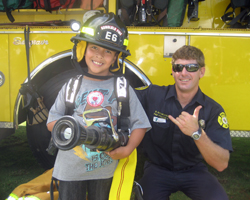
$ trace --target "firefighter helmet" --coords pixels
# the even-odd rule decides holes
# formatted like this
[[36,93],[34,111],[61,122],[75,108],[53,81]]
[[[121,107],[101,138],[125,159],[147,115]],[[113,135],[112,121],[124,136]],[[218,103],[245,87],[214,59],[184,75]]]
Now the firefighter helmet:
[[125,57],[131,54],[129,52],[127,49],[128,43],[128,32],[126,27],[118,17],[113,13],[99,13],[101,14],[96,14],[88,19],[86,21],[83,25],[83,26],[80,30],[80,34],[77,35],[71,38],[71,41],[75,42],[78,41],[84,41],[89,42],[108,49],[119,52],[122,52]]

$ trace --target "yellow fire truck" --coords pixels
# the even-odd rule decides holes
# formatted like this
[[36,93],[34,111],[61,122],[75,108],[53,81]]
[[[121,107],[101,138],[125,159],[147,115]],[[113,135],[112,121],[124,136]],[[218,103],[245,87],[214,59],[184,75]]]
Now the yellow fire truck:
[[[171,55],[176,49],[185,44],[189,44],[199,48],[205,53],[206,73],[200,82],[200,86],[203,92],[221,104],[225,109],[232,133],[242,132],[247,134],[250,129],[248,118],[250,111],[249,101],[250,75],[250,55],[249,51],[250,41],[250,31],[246,29],[231,29],[220,19],[231,0],[206,0],[199,2],[198,12],[199,20],[189,21],[186,13],[181,27],[141,26],[128,26],[129,34],[129,48],[131,55],[125,61],[127,75],[133,87],[137,87],[151,84],[166,85],[174,83],[171,73]],[[12,12],[15,22],[11,24],[5,13],[0,13],[0,87],[1,96],[0,101],[0,140],[15,132],[19,124],[27,120],[27,109],[23,109],[22,100],[20,90],[21,86],[26,83],[31,83],[34,90],[42,96],[44,104],[49,109],[53,103],[61,86],[75,73],[71,61],[73,43],[69,40],[75,34],[68,25],[62,26],[53,25],[54,22],[76,20],[81,21],[86,10],[76,8],[72,9],[62,9],[51,13],[44,10],[26,9],[16,10]],[[53,166],[54,156],[48,155],[47,149],[51,134],[46,127],[46,122],[35,125],[26,124],[28,141],[34,154],[45,169]],[[104,6],[97,9],[106,12],[119,13],[119,3],[114,0],[106,0]],[[24,31],[29,27],[29,59],[27,59]],[[49,26],[41,22],[52,21]]]

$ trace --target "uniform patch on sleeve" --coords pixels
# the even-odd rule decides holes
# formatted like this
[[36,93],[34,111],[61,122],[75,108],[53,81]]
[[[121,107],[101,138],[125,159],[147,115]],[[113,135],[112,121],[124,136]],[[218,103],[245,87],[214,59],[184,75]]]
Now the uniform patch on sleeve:
[[226,119],[226,114],[223,112],[222,111],[218,117],[218,123],[224,128],[229,128],[229,124],[227,118]]

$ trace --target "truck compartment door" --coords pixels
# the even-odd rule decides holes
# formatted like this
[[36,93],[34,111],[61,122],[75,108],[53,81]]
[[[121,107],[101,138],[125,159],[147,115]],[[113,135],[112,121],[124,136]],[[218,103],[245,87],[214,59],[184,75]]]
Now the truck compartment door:
[[0,32],[0,39],[1,43],[0,48],[1,55],[0,64],[0,92],[1,96],[0,101],[0,108],[1,112],[0,119],[0,127],[3,128],[9,128],[10,125],[7,124],[7,122],[11,121],[10,116],[10,92],[9,94],[10,89],[9,70],[9,51],[8,44],[9,46],[8,38],[8,34],[1,34]]

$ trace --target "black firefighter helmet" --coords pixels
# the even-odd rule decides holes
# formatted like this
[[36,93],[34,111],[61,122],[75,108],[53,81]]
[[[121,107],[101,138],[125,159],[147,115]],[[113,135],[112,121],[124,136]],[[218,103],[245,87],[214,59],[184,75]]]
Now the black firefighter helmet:
[[116,14],[112,13],[99,13],[94,15],[87,19],[81,28],[80,33],[75,36],[71,38],[71,41],[75,43],[75,51],[73,51],[73,55],[79,63],[84,56],[85,51],[86,47],[86,41],[108,49],[115,51],[120,52],[118,56],[117,61],[114,66],[110,67],[112,72],[118,71],[120,69],[119,58],[122,57],[123,59],[131,53],[127,50],[128,42],[128,31],[126,27]]

